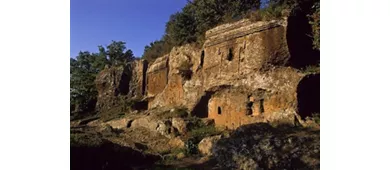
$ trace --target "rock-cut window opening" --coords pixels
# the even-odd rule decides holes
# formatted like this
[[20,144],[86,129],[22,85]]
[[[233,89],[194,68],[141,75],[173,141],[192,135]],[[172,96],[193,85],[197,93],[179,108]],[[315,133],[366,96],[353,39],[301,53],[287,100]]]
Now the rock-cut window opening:
[[229,48],[229,51],[227,56],[227,60],[232,61],[233,59],[233,49],[231,48]]
[[200,63],[200,67],[202,67],[204,62],[204,55],[205,57],[204,49],[201,54]]
[[265,113],[264,112],[264,99],[260,99],[260,103],[259,107],[261,107],[259,109],[261,114]]
[[251,101],[249,102],[248,102],[246,107],[247,111],[246,110],[246,115],[252,115],[253,113],[253,102]]
[[221,115],[222,111],[221,107],[218,107],[218,114]]

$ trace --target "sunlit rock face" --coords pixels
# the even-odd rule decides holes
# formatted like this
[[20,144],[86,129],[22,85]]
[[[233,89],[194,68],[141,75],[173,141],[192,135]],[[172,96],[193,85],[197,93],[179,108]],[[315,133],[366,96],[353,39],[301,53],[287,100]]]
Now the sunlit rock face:
[[108,110],[113,107],[120,104],[121,100],[125,100],[133,98],[142,98],[145,93],[145,79],[144,75],[147,68],[147,64],[145,60],[136,60],[125,66],[111,67],[106,68],[97,75],[95,82],[98,93],[97,104],[96,109],[101,112]]
[[[294,51],[294,38],[298,39],[300,37],[288,35],[290,29],[286,18],[282,20],[252,22],[248,20],[244,20],[219,26],[207,31],[205,35],[206,40],[202,47],[189,44],[174,48],[167,54],[146,65],[140,61],[134,64],[135,71],[129,71],[125,68],[117,71],[104,70],[98,77],[97,82],[99,94],[98,108],[104,108],[106,98],[112,98],[124,92],[128,96],[141,96],[147,100],[149,109],[159,107],[186,107],[194,115],[201,117],[214,119],[215,125],[233,129],[243,125],[258,122],[284,121],[291,124],[301,117],[297,114],[299,103],[297,92],[304,75],[293,62],[299,61],[290,54]],[[121,88],[121,81],[125,82],[125,92]],[[130,78],[127,82],[126,76]]]

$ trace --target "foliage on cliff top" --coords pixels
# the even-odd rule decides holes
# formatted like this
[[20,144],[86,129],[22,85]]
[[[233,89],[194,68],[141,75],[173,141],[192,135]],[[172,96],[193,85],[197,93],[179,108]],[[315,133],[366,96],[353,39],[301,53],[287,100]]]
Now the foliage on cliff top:
[[98,73],[103,70],[105,66],[117,66],[124,65],[134,59],[133,54],[131,50],[127,50],[125,46],[125,42],[119,41],[112,41],[112,43],[105,47],[99,45],[99,53],[91,53],[87,51],[81,52],[79,54],[76,58],[70,58],[70,92],[71,114],[75,116],[85,115],[87,113],[93,113],[96,104],[97,98],[97,92],[95,84],[95,79]]
[[311,21],[310,23],[313,27],[313,34],[312,36],[314,40],[313,44],[315,48],[319,49],[319,0],[237,0],[195,0],[191,1],[188,1],[187,5],[181,11],[171,15],[166,25],[165,33],[161,39],[153,42],[146,46],[142,58],[148,60],[149,62],[153,61],[157,58],[169,53],[173,46],[179,46],[188,43],[195,43],[202,45],[205,39],[204,35],[206,31],[216,26],[224,23],[233,22],[243,18],[249,18],[253,21],[278,19],[282,17],[284,11],[291,9],[295,7],[299,7],[303,4],[313,4],[313,11],[310,11],[308,15]]
[[161,39],[162,40],[156,41],[145,47],[143,58],[151,61],[169,52],[173,46],[178,46],[183,44],[196,42],[202,44],[204,40],[204,34],[207,30],[227,21],[231,21],[240,18],[250,10],[258,9],[260,6],[260,0],[194,0],[192,1],[188,1],[187,5],[181,11],[171,15],[166,25],[165,33]]

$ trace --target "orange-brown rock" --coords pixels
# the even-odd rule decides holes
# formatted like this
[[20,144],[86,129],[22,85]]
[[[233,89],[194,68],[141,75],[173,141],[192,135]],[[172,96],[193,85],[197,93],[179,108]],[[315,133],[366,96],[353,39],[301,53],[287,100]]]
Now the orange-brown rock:
[[[204,118],[214,119],[215,125],[233,129],[243,125],[258,122],[270,122],[282,120],[293,123],[298,119],[303,118],[315,112],[319,112],[319,75],[308,76],[299,69],[316,61],[316,53],[312,51],[311,45],[306,45],[307,35],[298,28],[299,23],[292,17],[280,20],[252,22],[248,20],[243,20],[233,23],[225,24],[214,28],[206,32],[206,40],[202,48],[189,44],[173,48],[171,52],[157,59],[145,69],[145,64],[137,64],[143,65],[141,71],[136,71],[137,79],[131,84],[138,84],[132,89],[141,89],[143,96],[148,98],[148,109],[162,107],[187,107],[192,114]],[[106,76],[103,72],[99,77],[99,96],[114,96],[122,92],[119,80],[110,74]],[[124,70],[115,76],[127,75]],[[105,86],[106,82],[115,88],[111,89]],[[316,104],[310,104],[312,100]]]

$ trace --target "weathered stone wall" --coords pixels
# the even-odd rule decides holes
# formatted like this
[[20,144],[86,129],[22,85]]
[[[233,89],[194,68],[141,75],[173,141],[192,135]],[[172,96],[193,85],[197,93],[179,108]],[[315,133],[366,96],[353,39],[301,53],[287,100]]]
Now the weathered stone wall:
[[[196,69],[199,64],[199,59],[198,55],[200,55],[197,49],[192,45],[186,45],[179,47],[174,47],[170,53],[168,54],[169,58],[167,66],[168,66],[168,78],[167,83],[164,87],[162,91],[149,101],[149,107],[151,108],[161,106],[169,106],[173,107],[182,106],[186,105],[186,101],[184,97],[185,92],[183,86],[185,80],[180,73],[180,69],[182,68],[183,63],[189,63],[189,71],[192,72]],[[161,61],[157,61],[150,67],[157,67]]]
[[[258,22],[250,24],[246,26],[242,26],[243,21],[236,23],[242,27],[223,32],[230,27],[222,29],[218,27],[213,29],[213,35],[206,34],[207,39],[204,46],[205,55],[204,60],[204,64],[202,74],[207,76],[205,84],[207,86],[215,86],[219,84],[223,84],[233,82],[237,79],[242,79],[248,74],[267,69],[272,65],[285,65],[290,57],[288,50],[286,38],[286,30],[284,22]],[[234,28],[237,26],[233,24],[230,26]]]
[[98,94],[97,103],[96,107],[99,112],[103,112],[111,108],[116,105],[121,104],[120,102],[123,102],[123,100],[128,100],[132,98],[138,97],[142,97],[142,89],[144,85],[144,78],[143,73],[147,66],[144,60],[134,60],[129,64],[125,66],[111,67],[106,68],[98,74],[95,83],[97,88]]
[[147,61],[145,60],[137,60],[131,63],[130,62],[131,67],[132,75],[130,90],[130,95],[133,96],[137,97],[142,98],[145,93],[146,87],[146,80],[143,79],[147,79],[146,78],[144,74],[146,74],[146,71],[148,67]]
[[127,95],[129,91],[129,84],[131,75],[131,71],[129,70],[129,66],[125,66],[127,67],[115,67],[107,68],[100,72],[97,77],[95,81],[98,93],[98,99],[96,107],[97,107],[97,110],[101,111],[101,112],[109,109],[118,103],[119,99],[118,98],[119,95]]
[[[286,36],[286,25],[285,21],[260,22],[250,23],[247,19],[236,23],[229,24],[214,28],[206,33],[207,40],[204,45],[204,59],[202,67],[198,71],[196,76],[185,84],[185,91],[196,91],[185,94],[186,98],[195,100],[200,103],[206,101],[200,101],[205,95],[205,91],[215,93],[208,102],[208,117],[214,119],[217,125],[224,126],[228,128],[236,128],[241,125],[255,122],[268,121],[276,121],[284,118],[293,123],[297,106],[297,98],[296,96],[297,86],[300,80],[304,75],[297,70],[286,66],[290,57]],[[247,115],[247,111],[248,95],[260,89],[265,92],[260,96],[252,96],[250,100],[253,100],[251,114]],[[198,104],[193,105],[188,105],[195,114],[203,115],[205,113],[198,113]],[[238,92],[234,92],[227,90],[220,91],[219,87],[226,86],[231,89],[243,89]],[[223,114],[218,114],[218,107],[223,110]]]
[[149,97],[154,96],[162,92],[168,82],[168,73],[169,69],[168,66],[168,62],[169,56],[164,56],[166,57],[161,57],[156,60],[149,68],[147,72],[147,96]]
[[255,104],[259,102],[263,97],[263,93],[260,91],[253,93],[240,89],[230,88],[228,89],[222,90],[215,93],[210,100],[208,104],[209,114],[208,112],[208,117],[214,119],[217,126],[226,127],[230,129],[234,129],[245,124],[264,121],[263,116],[259,109],[257,109]]
[[[174,107],[183,106],[187,108],[195,115],[212,118],[218,126],[234,129],[242,125],[257,122],[269,122],[281,120],[293,122],[298,115],[298,102],[297,91],[305,74],[295,68],[289,66],[291,58],[290,51],[287,41],[287,24],[286,20],[253,23],[248,20],[242,20],[235,23],[221,25],[206,32],[206,40],[202,48],[189,44],[173,48],[170,53],[157,59],[146,68],[147,64],[143,62],[133,63],[133,71],[130,83],[135,85],[130,87],[131,96],[147,96],[149,109],[157,107]],[[126,71],[118,72],[109,78],[105,78],[102,73],[100,83],[101,89],[105,89],[107,81],[116,89],[120,89],[117,83],[121,81],[116,78],[122,74],[129,75]],[[110,92],[110,96],[116,96],[112,90],[99,90],[99,96]],[[182,75],[183,65],[190,75],[186,77]]]

